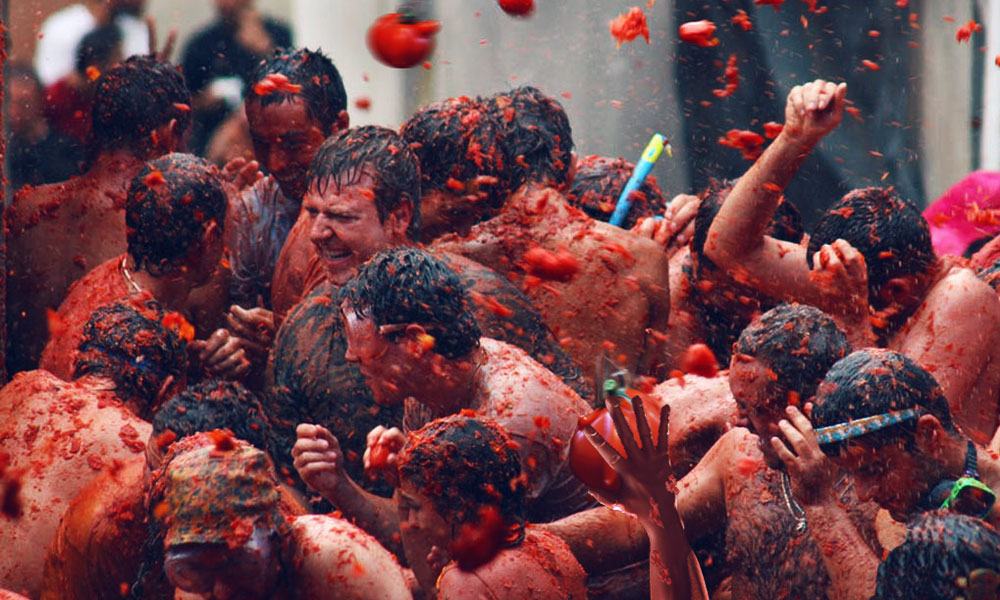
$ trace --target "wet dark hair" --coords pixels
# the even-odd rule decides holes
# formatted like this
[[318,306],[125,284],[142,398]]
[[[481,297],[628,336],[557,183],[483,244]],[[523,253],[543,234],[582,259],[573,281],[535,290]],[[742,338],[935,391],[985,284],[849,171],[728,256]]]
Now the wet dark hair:
[[[690,245],[692,254],[697,255],[699,271],[708,266],[716,266],[704,255],[704,248],[711,225],[736,182],[732,180],[713,181],[701,195],[701,200],[694,221],[694,229]],[[798,244],[805,234],[799,211],[795,205],[783,198],[777,207],[765,231],[766,235],[779,240]]]
[[192,155],[174,153],[146,163],[129,185],[126,200],[126,216],[128,251],[138,268],[157,276],[175,272],[192,250],[196,249],[206,225],[214,221],[222,232],[224,228],[227,203],[217,168],[205,160]]
[[851,348],[846,336],[829,316],[813,306],[792,304],[780,304],[755,319],[741,334],[734,346],[734,353],[752,357],[764,364],[776,377],[771,385],[784,393],[772,395],[783,403],[787,401],[787,392],[796,392],[803,403],[814,395],[823,376],[833,364],[847,356]]
[[[399,247],[380,252],[360,268],[358,275],[346,286],[345,297],[348,303],[359,315],[372,318],[377,326],[401,324],[420,324],[435,339],[433,351],[450,359],[465,357],[479,345],[481,331],[473,315],[468,293],[456,274],[443,263],[423,250],[406,247]],[[404,336],[405,330],[386,334],[391,341]]]
[[1000,572],[1000,532],[981,520],[965,515],[942,511],[924,513],[908,525],[905,541],[890,552],[879,565],[874,600],[908,600],[916,598],[948,600],[968,595],[967,588],[959,585],[961,578],[967,582],[973,571],[984,569]]
[[157,394],[169,376],[183,378],[187,365],[186,343],[171,325],[171,321],[182,324],[184,320],[174,313],[166,313],[160,304],[154,300],[137,296],[131,299],[98,308],[84,324],[82,338],[74,364],[74,379],[89,375],[108,377],[114,380],[119,397],[141,401],[139,416],[147,421],[151,416]]
[[572,165],[573,138],[569,119],[560,103],[534,87],[524,86],[505,92],[500,92],[484,101],[500,125],[504,143],[508,151],[507,162],[513,173],[512,190],[528,182],[548,182],[558,188],[567,187]]
[[78,74],[85,75],[88,67],[106,63],[111,59],[115,51],[122,42],[122,33],[116,24],[112,23],[92,30],[83,37],[76,48],[75,63],[75,69]]
[[811,270],[813,256],[823,245],[831,244],[838,239],[844,239],[863,255],[867,266],[869,289],[869,303],[877,308],[882,305],[878,299],[881,288],[892,278],[926,273],[936,259],[927,222],[915,205],[897,194],[894,189],[873,187],[853,190],[827,211],[811,236],[808,247],[807,259]]
[[126,148],[137,154],[143,154],[153,145],[153,132],[176,118],[178,133],[186,131],[191,122],[190,93],[180,72],[174,65],[146,56],[136,55],[108,70],[98,79],[92,110],[92,130],[89,154],[91,159],[102,151]]
[[513,527],[520,541],[524,534],[525,512],[525,480],[521,475],[520,458],[508,433],[493,420],[454,415],[432,421],[420,429],[409,434],[407,444],[399,456],[398,465],[400,476],[412,482],[434,505],[437,512],[454,525],[477,522],[480,508],[487,506],[497,507],[506,524]]
[[[341,112],[346,110],[347,104],[346,92],[339,72],[331,60],[319,50],[278,48],[274,50],[271,57],[258,63],[250,79],[253,83],[247,94],[247,102],[257,102],[264,106],[283,103],[298,97],[302,98],[310,116],[316,119],[322,126],[324,135],[329,135]],[[252,86],[272,74],[278,74],[286,76],[291,84],[301,86],[301,90],[294,94],[286,91],[274,91],[262,96],[255,93]]]
[[227,431],[273,457],[275,447],[271,426],[256,395],[239,383],[213,379],[209,379],[174,395],[155,412],[152,421],[152,436],[158,440],[169,431],[172,439],[181,439],[194,434],[218,429]]
[[996,260],[993,264],[977,273],[977,277],[991,286],[996,292],[1000,287],[1000,260]]
[[[589,155],[579,160],[571,189],[566,195],[567,202],[581,209],[590,217],[601,221],[608,222],[613,213],[622,190],[634,171],[635,165],[620,157],[616,159],[598,155]],[[655,177],[649,176],[632,196],[632,203],[622,227],[630,230],[641,217],[651,217],[663,214],[667,203],[662,191],[657,184]]]
[[411,201],[412,213],[407,235],[412,240],[418,239],[420,228],[420,200],[421,196],[420,167],[416,157],[405,140],[392,130],[384,127],[368,125],[348,129],[330,137],[320,146],[313,158],[306,176],[307,189],[315,187],[323,195],[332,184],[336,191],[358,183],[364,174],[369,174],[374,180],[374,200],[381,223],[406,199]]
[[[884,349],[870,348],[856,351],[832,366],[820,386],[811,418],[814,427],[819,428],[893,411],[918,408],[936,417],[946,431],[956,433],[949,406],[943,392],[933,376],[905,355]],[[878,448],[901,441],[911,442],[917,426],[917,419],[908,419],[880,430],[864,434],[847,442],[839,442],[823,445],[824,453],[834,457],[845,451],[847,443],[862,443],[869,447]]]
[[[501,208],[511,191],[511,172],[505,155],[500,126],[492,112],[480,101],[463,97],[450,99],[432,104],[416,112],[400,129],[400,133],[410,145],[419,160],[422,178],[422,193],[438,191],[467,197],[470,203],[482,208],[477,211],[485,217],[492,211]],[[464,190],[451,188],[456,182],[465,186]]]

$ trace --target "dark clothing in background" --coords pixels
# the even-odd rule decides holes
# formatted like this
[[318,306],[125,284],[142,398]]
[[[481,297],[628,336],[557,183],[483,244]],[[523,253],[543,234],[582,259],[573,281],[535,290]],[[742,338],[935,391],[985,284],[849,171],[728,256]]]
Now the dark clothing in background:
[[[249,91],[253,69],[262,58],[252,53],[237,42],[235,26],[221,21],[216,21],[198,32],[189,40],[183,52],[182,67],[185,78],[192,95],[197,95],[217,78],[238,77],[244,81],[244,95]],[[195,114],[192,136],[192,151],[202,155],[213,132],[229,113],[229,106],[215,110]],[[285,24],[272,18],[262,17],[264,26],[275,48],[292,46],[291,29]]]
[[[814,150],[786,190],[786,195],[800,210],[807,226],[816,222],[823,211],[846,192],[859,187],[890,185],[921,207],[926,202],[920,173],[919,128],[903,125],[918,122],[919,86],[914,82],[919,72],[919,51],[909,44],[920,41],[920,30],[911,26],[910,13],[917,8],[899,8],[893,0],[874,0],[870,2],[820,1],[813,13],[806,2],[785,2],[776,12],[772,6],[757,6],[753,0],[710,2],[706,0],[676,0],[673,13],[677,23],[705,19],[715,22],[720,43],[712,48],[680,42],[675,70],[688,153],[687,162],[692,190],[704,190],[711,179],[740,177],[751,164],[737,150],[719,145],[718,139],[731,129],[750,130],[763,135],[763,124],[771,120],[783,124],[786,99],[791,88],[820,78],[848,83],[848,106],[857,110],[857,117],[845,112],[843,122]],[[724,88],[722,73],[730,54],[737,54],[740,87],[729,98],[717,98],[711,91]],[[730,21],[741,8],[749,15],[753,28],[747,32]],[[864,58],[879,64],[878,71],[861,66]],[[705,74],[716,73],[720,80]],[[877,38],[868,34],[878,30]]]

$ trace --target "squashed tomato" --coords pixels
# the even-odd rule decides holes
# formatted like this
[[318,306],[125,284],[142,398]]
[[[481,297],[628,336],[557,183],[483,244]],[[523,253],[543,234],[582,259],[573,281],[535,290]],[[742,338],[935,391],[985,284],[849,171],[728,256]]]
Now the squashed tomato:
[[534,0],[498,0],[498,4],[503,11],[511,15],[520,16],[526,16],[531,14],[534,9]]
[[367,41],[370,51],[381,62],[395,68],[409,68],[421,63],[427,58],[434,48],[434,36],[440,29],[440,23],[436,21],[417,21],[413,16],[396,13],[380,16],[368,30]]
[[679,28],[679,36],[682,41],[704,47],[713,47],[719,44],[719,39],[715,37],[716,26],[712,21],[706,20],[684,22]]
[[[607,464],[587,438],[583,430],[584,426],[589,424],[620,453],[624,455],[624,449],[615,429],[611,416],[606,408],[601,408],[579,419],[577,430],[572,437],[570,448],[570,467],[575,476],[585,483],[590,488],[611,493],[618,491],[622,485],[618,475],[611,466]],[[625,391],[629,398],[641,398],[654,443],[660,443],[656,439],[659,423],[660,405],[651,398],[634,389],[629,389]],[[630,402],[623,401],[621,405],[623,413],[635,438],[637,444],[641,445],[635,423],[635,415]]]
[[565,282],[572,280],[580,268],[579,260],[565,249],[561,249],[554,253],[544,248],[537,246],[528,250],[523,256],[524,262],[528,273],[541,279]]

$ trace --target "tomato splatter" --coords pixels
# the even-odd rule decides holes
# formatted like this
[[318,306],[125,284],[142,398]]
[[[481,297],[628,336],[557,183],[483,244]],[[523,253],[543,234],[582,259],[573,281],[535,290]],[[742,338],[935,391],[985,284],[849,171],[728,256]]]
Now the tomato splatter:
[[739,84],[739,70],[737,64],[737,55],[733,52],[729,58],[723,76],[726,86],[722,89],[717,89],[713,90],[713,94],[718,97],[722,98],[731,96],[738,88]]
[[571,281],[580,269],[579,260],[565,249],[561,249],[554,253],[544,248],[537,246],[528,250],[523,256],[528,273],[542,279],[566,282]]
[[739,9],[734,17],[731,18],[731,22],[736,26],[741,27],[744,31],[748,31],[752,29],[752,23],[748,15],[745,10]]
[[100,70],[96,67],[92,65],[87,67],[86,68],[85,73],[89,81],[94,81],[98,79],[101,75]]
[[279,73],[272,73],[267,75],[253,86],[254,93],[260,96],[265,96],[275,92],[284,93],[297,94],[301,92],[302,86],[298,84],[292,84],[286,75]]
[[959,28],[956,34],[956,40],[960,43],[969,41],[973,33],[982,31],[982,27],[974,20],[970,20],[969,22]]
[[716,30],[716,26],[712,21],[706,20],[684,22],[679,28],[679,36],[682,41],[703,47],[713,47],[719,45],[719,39],[714,36]]
[[148,187],[155,187],[166,184],[166,181],[161,171],[157,170],[153,170],[143,178],[144,184]]
[[774,139],[781,133],[783,129],[783,125],[779,123],[773,121],[769,121],[764,124],[764,134],[767,139]]
[[636,39],[640,34],[644,37],[647,43],[649,43],[649,31],[645,15],[640,7],[631,7],[628,12],[620,15],[609,23],[610,34],[617,40],[617,47],[620,47],[625,42],[630,42]]
[[706,344],[701,343],[697,343],[688,347],[685,352],[682,359],[682,369],[685,373],[707,377],[713,377],[717,374],[719,369],[717,360],[713,352]]
[[756,160],[762,152],[764,140],[763,136],[748,130],[742,130],[732,129],[727,132],[725,137],[720,137],[717,142],[723,146],[740,150],[742,157],[748,160]]
[[868,59],[863,59],[860,64],[867,69],[875,71],[880,69],[880,65],[873,61]]
[[355,99],[355,105],[359,110],[363,110],[368,111],[371,107],[371,98],[367,96],[361,96]]
[[780,6],[784,3],[785,0],[755,0],[755,4],[758,6],[764,6],[769,5],[773,7],[775,11],[778,11]]

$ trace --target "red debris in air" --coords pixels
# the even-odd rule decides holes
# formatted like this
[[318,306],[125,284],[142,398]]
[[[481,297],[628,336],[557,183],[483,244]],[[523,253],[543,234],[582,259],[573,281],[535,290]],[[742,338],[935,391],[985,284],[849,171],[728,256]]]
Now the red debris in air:
[[999,54],[995,57],[994,62],[996,66],[1000,67],[1000,54]]
[[733,52],[729,58],[723,76],[726,82],[724,88],[713,90],[713,94],[718,97],[723,98],[731,96],[738,88],[739,84],[739,70],[737,64],[737,55]]
[[731,18],[731,22],[735,25],[741,28],[745,31],[749,31],[752,27],[752,23],[748,15],[745,10],[739,9],[736,16]]
[[501,9],[508,14],[516,16],[528,16],[534,11],[534,0],[498,0],[498,3]]
[[94,81],[98,79],[101,75],[100,69],[92,65],[85,68],[85,73],[89,81]]
[[254,93],[260,96],[265,96],[275,92],[297,94],[301,92],[302,86],[298,84],[292,84],[285,74],[276,73],[272,73],[267,75],[253,86]]
[[528,250],[523,256],[528,273],[541,279],[568,282],[576,275],[580,268],[578,259],[566,250],[562,249],[555,253],[541,247],[537,246]]
[[213,430],[206,433],[215,445],[215,451],[222,452],[232,451],[236,448],[235,441],[231,434],[227,431],[221,430]]
[[370,97],[366,96],[362,96],[355,99],[355,105],[358,109],[366,111],[370,109],[371,105],[371,101]]
[[876,71],[880,69],[880,65],[875,62],[868,59],[864,59],[860,62],[862,66],[870,70]]
[[748,160],[755,160],[761,153],[763,148],[764,138],[760,135],[754,132],[747,130],[742,130],[732,129],[727,132],[725,137],[720,137],[717,142],[723,146],[733,148],[741,151],[742,157]]
[[697,343],[688,347],[683,356],[682,361],[682,369],[685,373],[705,377],[713,377],[717,374],[719,369],[717,360],[713,352],[706,344],[701,343]]
[[816,14],[823,14],[827,12],[828,8],[827,6],[817,7],[818,0],[801,0],[808,5],[807,8],[808,12]]
[[973,32],[982,32],[982,26],[972,19],[967,23],[960,27],[956,33],[956,40],[960,43],[969,41]]
[[758,6],[764,6],[769,5],[773,6],[774,10],[777,11],[779,10],[779,6],[784,3],[785,0],[755,0],[755,4]]
[[845,111],[849,113],[851,116],[859,122],[863,122],[863,119],[860,114],[860,110],[856,107],[850,106],[846,106]]
[[909,3],[909,0],[896,0],[896,1],[895,5],[900,8],[904,8],[908,7]]
[[646,17],[641,8],[637,7],[631,7],[628,12],[620,15],[609,23],[610,34],[617,40],[617,47],[619,47],[625,42],[630,42],[636,39],[640,34],[644,37],[647,43],[649,43],[649,30],[647,24]]
[[507,529],[497,508],[492,506],[480,508],[478,523],[466,523],[461,526],[457,536],[451,544],[451,554],[460,569],[469,572],[473,571],[491,561],[501,550],[507,538]]
[[783,125],[779,123],[773,121],[769,121],[764,124],[764,134],[767,139],[774,139],[781,133],[783,129]]
[[165,179],[161,171],[157,170],[154,170],[144,177],[143,180],[144,184],[148,187],[156,187],[162,185],[166,183]]
[[719,45],[719,39],[714,36],[716,30],[716,26],[712,21],[706,20],[686,22],[679,27],[679,36],[682,41],[703,47],[713,47]]

